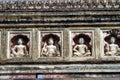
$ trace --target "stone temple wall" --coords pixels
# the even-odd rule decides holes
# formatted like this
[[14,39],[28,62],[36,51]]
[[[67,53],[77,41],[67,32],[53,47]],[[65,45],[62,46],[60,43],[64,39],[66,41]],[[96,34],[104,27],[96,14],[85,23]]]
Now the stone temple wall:
[[110,79],[111,78],[120,78],[120,48],[120,10],[119,12],[120,6],[120,0],[102,0],[104,1],[98,0],[67,0],[63,1],[57,0],[51,1],[53,0],[45,1],[14,1],[1,1],[0,4],[0,79],[28,79],[45,78],[49,80],[52,78],[61,78],[61,80],[64,78],[76,78],[76,80],[84,79],[89,80],[89,79],[94,80],[93,77],[102,78],[102,79],[106,78]]

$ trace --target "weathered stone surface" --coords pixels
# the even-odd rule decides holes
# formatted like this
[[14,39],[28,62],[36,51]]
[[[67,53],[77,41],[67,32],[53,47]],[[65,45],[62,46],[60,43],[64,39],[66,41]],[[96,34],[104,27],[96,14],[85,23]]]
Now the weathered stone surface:
[[95,10],[105,10],[103,9],[110,10],[112,9],[119,10],[119,1],[115,0],[105,1],[96,0],[86,1],[82,0],[84,1],[78,0],[72,0],[74,1],[68,0],[70,1],[66,0],[62,0],[64,1],[58,0],[48,0],[44,1],[38,0],[39,1],[32,0],[30,1],[1,1],[0,4],[1,7],[0,8],[2,10],[27,10],[25,9],[30,10],[63,10],[61,11],[65,10],[69,10],[67,9],[72,10],[77,10],[75,9],[80,10],[78,9],[83,10],[92,10],[90,9]]
[[0,27],[6,27],[4,26],[11,27],[17,27],[15,26],[20,27],[18,26],[23,27],[27,26],[31,27],[32,25],[32,27],[36,26],[40,27],[41,26],[62,26],[67,27],[75,25],[75,26],[78,25],[76,26],[83,25],[97,25],[95,26],[100,25],[98,26],[103,25],[119,25],[120,17],[119,18],[120,12],[118,11],[114,11],[116,12],[110,11],[83,11],[79,12],[81,11],[77,11],[71,12],[72,11],[66,12],[68,11],[61,12],[57,11],[53,11],[47,12],[49,11],[41,12],[32,12],[34,11],[29,12],[25,12],[25,11],[21,13],[22,12],[16,12],[12,11],[14,12],[1,12],[0,15],[1,19],[0,20]]
[[[110,1],[106,0],[102,1],[97,0],[98,2],[95,1],[81,2],[77,0],[79,2],[75,2],[71,0],[71,2],[67,0],[64,2],[50,2],[51,0],[47,2],[42,2],[26,1],[20,2],[22,1],[7,1],[9,2],[4,1],[0,2],[0,38],[1,36],[0,45],[0,63],[1,61],[0,70],[0,75],[1,73],[0,79],[18,79],[18,80],[22,78],[28,79],[32,78],[32,79],[36,77],[35,73],[43,73],[45,78],[55,78],[59,77],[60,78],[73,76],[69,78],[77,77],[77,78],[72,80],[79,80],[80,80],[79,77],[111,77],[116,77],[120,77],[119,72],[120,74],[120,56],[108,56],[106,57],[100,54],[104,54],[103,44],[101,45],[103,37],[104,36],[101,37],[103,31],[108,30],[116,29],[120,31],[120,1],[113,1],[115,0]],[[37,34],[42,31],[51,32],[53,32],[51,33],[58,31],[63,31],[63,36],[60,36],[61,40],[62,54],[60,57],[44,57],[40,56],[40,47],[43,47],[44,42],[40,42],[41,38],[45,35],[39,35]],[[89,58],[83,57],[74,57],[74,59],[72,55],[70,55],[72,52],[72,46],[73,48],[72,41],[70,45],[70,43],[73,39],[70,33],[70,31],[74,31],[72,30],[79,31],[81,32],[77,33],[78,34],[89,34],[87,33],[90,29],[94,32],[92,37],[90,37],[92,41],[91,42],[93,43],[91,48],[93,56]],[[26,43],[26,47],[27,45],[29,46],[31,51],[27,50],[30,52],[30,57],[15,58],[11,58],[7,57],[7,56],[12,48],[13,46],[9,49],[8,47],[11,45],[14,45],[14,43],[10,43],[11,41],[11,37],[13,36],[10,36],[9,31],[16,32],[15,36],[16,34],[17,36],[17,32],[20,32],[20,34],[25,35],[25,31],[29,31],[33,32],[30,34],[31,42],[30,40],[31,46]],[[77,74],[79,75],[67,75],[70,74],[74,74],[72,73]],[[51,74],[56,73],[58,74],[51,75],[49,74],[53,73]],[[69,73],[65,75],[57,75],[60,74],[64,74]],[[91,79],[87,78],[87,80],[93,80],[95,79]],[[107,75],[101,74],[97,74],[100,73],[104,73]],[[116,35],[119,37],[120,33]],[[15,41],[15,45],[17,45],[16,43]],[[82,80],[86,79],[82,78]],[[55,34],[59,35],[58,33]],[[91,74],[86,74],[89,73]],[[13,75],[16,74],[18,75]]]
[[120,72],[119,67],[120,69],[120,65],[118,64],[83,64],[85,65],[81,64],[76,65],[78,64],[73,64],[71,65],[8,65],[0,66],[0,72],[1,70],[0,74],[10,73],[14,74],[15,73],[20,73],[18,74],[23,73],[21,74],[26,73],[88,73],[86,72],[93,73],[99,73],[97,72],[101,73],[100,72],[104,73],[108,72],[106,73],[110,72],[111,73]]
[[10,75],[10,78],[8,79],[36,79],[36,75],[34,74],[30,75],[32,74],[28,75],[30,74],[23,74],[21,75]]

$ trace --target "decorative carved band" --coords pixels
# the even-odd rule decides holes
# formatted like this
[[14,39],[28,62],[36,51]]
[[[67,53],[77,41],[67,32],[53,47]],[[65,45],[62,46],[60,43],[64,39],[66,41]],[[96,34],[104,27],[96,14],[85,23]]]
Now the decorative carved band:
[[115,73],[120,72],[120,65],[118,64],[84,64],[86,65],[81,64],[77,65],[79,64],[74,64],[70,65],[24,65],[22,66],[16,65],[0,66],[0,71],[1,71],[0,75],[1,74],[9,73],[7,74],[11,73],[15,74],[13,73],[20,73],[18,74],[23,73],[31,73],[29,74],[34,73],[84,73],[89,72],[93,73],[100,72],[110,72],[112,73],[117,72]]
[[115,9],[119,10],[120,5],[120,1],[118,0],[43,0],[45,1],[41,0],[27,0],[19,1],[21,0],[13,1],[14,0],[6,1],[4,0],[0,2],[0,10],[36,10],[34,9],[39,10],[71,10],[69,9],[73,10],[77,10],[75,9],[82,10],[108,10],[110,9],[115,10]]

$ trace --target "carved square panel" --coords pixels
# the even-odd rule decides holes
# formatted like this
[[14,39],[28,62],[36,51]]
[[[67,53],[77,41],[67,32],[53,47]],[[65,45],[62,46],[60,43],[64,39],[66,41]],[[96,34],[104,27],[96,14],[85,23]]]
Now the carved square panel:
[[25,60],[23,59],[31,59],[32,47],[32,31],[29,31],[25,30],[27,31],[17,30],[13,31],[15,30],[12,31],[12,30],[8,31],[7,32],[7,52],[6,50],[7,55],[6,53],[7,59],[11,59],[16,62],[23,61]]
[[69,33],[70,34],[69,39],[69,50],[70,56],[69,56],[71,61],[89,61],[93,60],[94,57],[95,59],[94,46],[94,30],[80,30],[76,29],[78,30],[70,30]]
[[49,30],[42,30],[38,31],[38,55],[39,57],[37,58],[40,58],[40,61],[51,61],[62,60],[63,58],[63,31],[61,30],[52,30],[52,28],[49,32]]
[[112,61],[119,60],[120,60],[120,29],[104,29],[106,30],[101,30],[101,41],[100,39],[101,43],[101,56],[102,60]]

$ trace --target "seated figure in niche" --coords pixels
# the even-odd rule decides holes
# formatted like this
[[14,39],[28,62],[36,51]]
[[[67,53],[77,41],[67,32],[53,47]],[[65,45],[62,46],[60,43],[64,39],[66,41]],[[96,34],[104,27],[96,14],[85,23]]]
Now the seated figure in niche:
[[111,37],[110,40],[111,44],[107,44],[106,49],[106,53],[104,54],[109,55],[115,56],[113,55],[118,55],[118,51],[120,51],[119,49],[119,45],[115,44],[116,38],[115,37]]
[[19,38],[18,41],[18,45],[16,45],[12,48],[11,49],[11,57],[21,57],[27,55],[28,55],[27,47],[24,45],[23,46],[23,42],[22,38]]
[[91,55],[90,49],[89,51],[87,45],[84,44],[84,38],[80,37],[82,38],[79,38],[79,44],[75,45],[74,49],[73,47],[74,54],[73,52],[74,56],[87,56]]
[[53,57],[54,56],[60,56],[60,52],[58,51],[56,45],[55,47],[53,38],[49,38],[48,43],[48,45],[45,41],[43,48],[42,49],[42,55],[47,56]]

